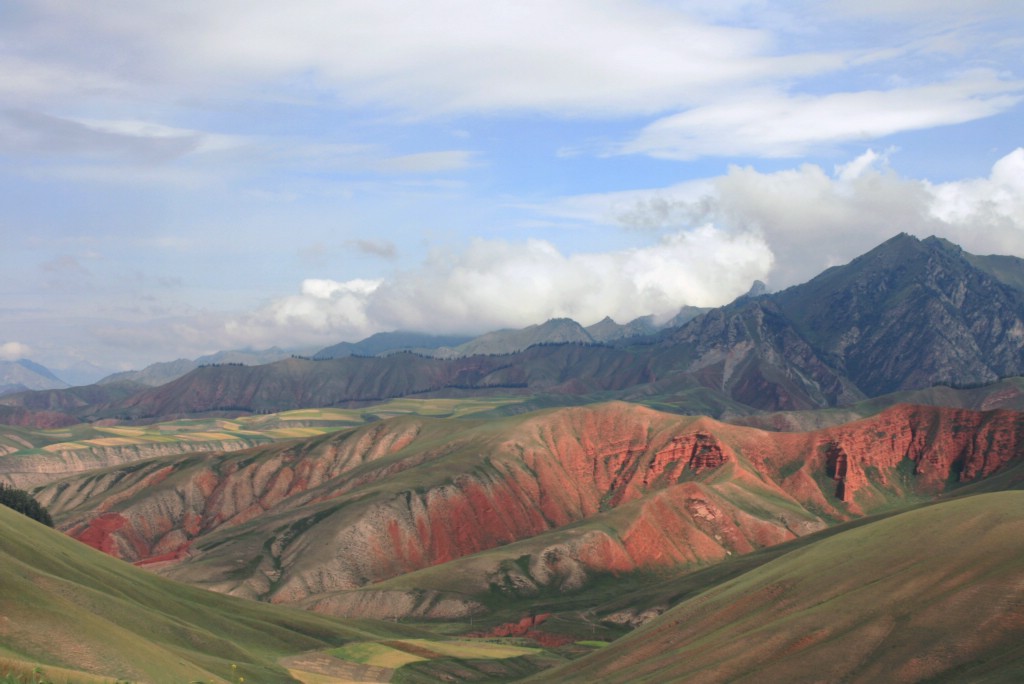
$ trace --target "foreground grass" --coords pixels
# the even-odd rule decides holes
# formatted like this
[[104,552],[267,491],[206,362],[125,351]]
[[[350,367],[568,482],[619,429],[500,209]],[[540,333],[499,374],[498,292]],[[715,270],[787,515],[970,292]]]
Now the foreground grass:
[[[295,680],[278,662],[280,658],[302,652],[336,648],[348,642],[429,636],[413,627],[366,621],[344,621],[296,610],[215,594],[160,578],[98,552],[10,510],[0,506],[0,641],[6,654],[17,661],[42,667],[47,677],[53,668],[71,673],[66,680],[80,682],[123,680],[176,683],[193,681],[236,682],[241,677],[250,682],[290,682]],[[9,669],[9,676],[23,678],[32,672]],[[62,681],[56,669],[52,681]]]
[[710,585],[635,632],[572,664],[546,673],[536,681],[592,682],[893,681],[1023,681],[1024,669],[1024,492],[1014,491],[965,497],[913,510],[817,540],[726,581]]

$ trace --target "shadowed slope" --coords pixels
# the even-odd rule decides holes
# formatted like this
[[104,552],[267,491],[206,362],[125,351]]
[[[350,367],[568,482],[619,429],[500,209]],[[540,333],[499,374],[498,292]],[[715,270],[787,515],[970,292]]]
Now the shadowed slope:
[[295,681],[276,662],[281,656],[340,645],[346,641],[376,636],[372,627],[361,628],[300,611],[254,603],[215,594],[160,578],[102,554],[0,505],[0,642],[3,654],[28,661],[116,678],[150,682],[235,681],[238,675],[259,683]]
[[814,682],[1019,681],[1024,669],[1024,492],[1005,492],[964,498],[915,510],[835,535],[793,552],[682,603],[634,633],[563,669],[545,673],[542,681],[601,682]]

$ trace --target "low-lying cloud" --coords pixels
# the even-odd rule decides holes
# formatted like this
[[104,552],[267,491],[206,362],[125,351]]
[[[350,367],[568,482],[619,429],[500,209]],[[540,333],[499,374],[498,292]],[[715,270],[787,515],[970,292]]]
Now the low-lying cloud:
[[0,360],[5,361],[16,361],[30,356],[32,351],[28,345],[14,341],[9,341],[4,343],[0,344]]
[[284,328],[296,340],[356,339],[383,330],[399,329],[478,333],[497,328],[526,326],[556,317],[569,317],[588,325],[608,315],[622,322],[651,313],[668,318],[685,305],[715,305],[744,293],[755,279],[764,278],[772,267],[772,255],[766,244],[754,233],[731,234],[707,225],[666,235],[652,246],[609,252],[564,254],[548,241],[533,239],[521,243],[477,239],[462,253],[436,253],[421,267],[386,280],[305,280],[299,294],[278,299],[256,313],[233,320],[227,328],[232,337],[252,344],[254,339],[279,339]]
[[520,242],[476,239],[463,252],[435,252],[417,269],[374,280],[306,279],[299,294],[275,300],[259,311],[233,319],[226,330],[237,343],[355,340],[381,330],[407,329],[441,332],[477,332],[506,327],[523,327],[555,317],[570,317],[586,325],[609,315],[621,323],[646,314],[668,317],[684,305],[711,306],[723,304],[745,292],[755,279],[765,280],[773,290],[803,282],[830,266],[845,263],[900,232],[946,237],[974,253],[1024,254],[1024,151],[1021,147],[998,161],[988,177],[937,184],[900,176],[889,167],[887,154],[871,150],[829,172],[814,164],[766,174],[751,167],[732,167],[725,176],[671,188],[596,196],[566,198],[546,209],[550,216],[628,228],[658,235],[655,243],[621,251],[565,253],[546,240],[532,239]]

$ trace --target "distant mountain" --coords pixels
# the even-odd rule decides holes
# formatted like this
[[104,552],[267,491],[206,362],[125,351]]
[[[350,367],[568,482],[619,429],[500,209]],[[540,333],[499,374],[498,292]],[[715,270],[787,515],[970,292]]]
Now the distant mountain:
[[0,395],[31,390],[40,390],[65,388],[69,385],[59,378],[51,371],[45,367],[28,359],[22,359],[17,361],[0,361]]
[[[562,404],[620,397],[688,413],[741,415],[757,411],[801,410],[852,404],[870,397],[944,384],[959,387],[983,385],[1003,378],[1024,375],[1024,292],[1011,284],[1024,278],[1024,260],[973,257],[947,241],[899,235],[846,265],[831,268],[809,282],[774,294],[758,294],[758,287],[727,305],[702,314],[682,325],[650,335],[600,342],[574,320],[556,319],[523,329],[491,332],[461,345],[420,354],[396,354],[385,358],[353,356],[325,361],[281,362],[253,367],[200,368],[168,385],[103,405],[73,405],[77,419],[122,418],[141,420],[214,411],[227,412],[276,411],[303,407],[349,405],[408,395],[437,396],[447,393],[509,393],[577,398]],[[27,407],[37,399],[10,394],[0,404]],[[602,321],[597,333],[617,334],[615,322]]]
[[665,329],[671,329],[679,327],[698,317],[712,310],[711,308],[705,307],[688,306],[682,306],[679,312],[662,326]]
[[653,314],[635,319],[627,324],[619,324],[609,317],[604,318],[599,322],[585,328],[586,331],[595,342],[610,342],[624,340],[628,338],[653,335],[661,328],[655,323]]
[[100,380],[97,384],[101,385],[119,383],[130,382],[153,387],[159,386],[183,376],[199,367],[198,362],[187,359],[179,359],[171,362],[158,362],[150,365],[141,370],[125,371],[112,374]]
[[374,356],[403,351],[412,351],[424,353],[443,347],[454,347],[470,341],[472,337],[453,335],[435,335],[423,333],[397,331],[377,333],[359,342],[354,343],[344,342],[324,348],[314,354],[315,359],[329,359],[355,355]]
[[[933,237],[922,241],[903,233],[844,266],[829,269],[811,281],[768,297],[823,360],[868,396],[941,384],[958,386],[988,383],[1003,377],[1024,375],[1024,291],[1006,282],[1024,282],[1024,260],[971,257],[956,245]],[[990,274],[997,264],[1002,277]]]
[[269,349],[257,351],[247,350],[234,350],[217,352],[213,354],[202,356],[194,360],[180,359],[175,361],[154,363],[139,371],[126,371],[113,374],[102,379],[96,384],[105,384],[129,382],[154,387],[162,385],[179,378],[200,367],[207,365],[231,363],[245,365],[261,365],[287,358],[291,354],[279,348],[274,347]]
[[505,329],[487,333],[455,347],[438,349],[432,355],[445,358],[450,358],[489,354],[507,354],[521,351],[538,344],[578,343],[592,344],[596,341],[579,323],[568,318],[555,318],[539,324],[520,329]]
[[72,386],[80,386],[92,384],[98,382],[112,373],[112,369],[101,367],[87,360],[80,360],[69,365],[63,366],[56,366],[52,369],[55,374]]

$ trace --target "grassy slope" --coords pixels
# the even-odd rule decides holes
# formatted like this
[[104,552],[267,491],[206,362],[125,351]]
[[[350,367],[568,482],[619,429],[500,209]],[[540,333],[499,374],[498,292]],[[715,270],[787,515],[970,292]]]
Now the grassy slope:
[[335,620],[307,613],[211,593],[163,579],[91,549],[0,506],[0,657],[9,657],[115,677],[157,682],[222,681],[232,678],[232,663],[247,681],[270,682],[293,681],[276,662],[281,656],[337,646],[354,639],[376,639],[399,636],[423,636],[417,631],[400,626]]
[[885,681],[1020,681],[1024,674],[1024,492],[1012,491],[961,498],[917,509],[825,538],[698,594],[636,632],[566,668],[543,674],[544,681],[584,682]]

